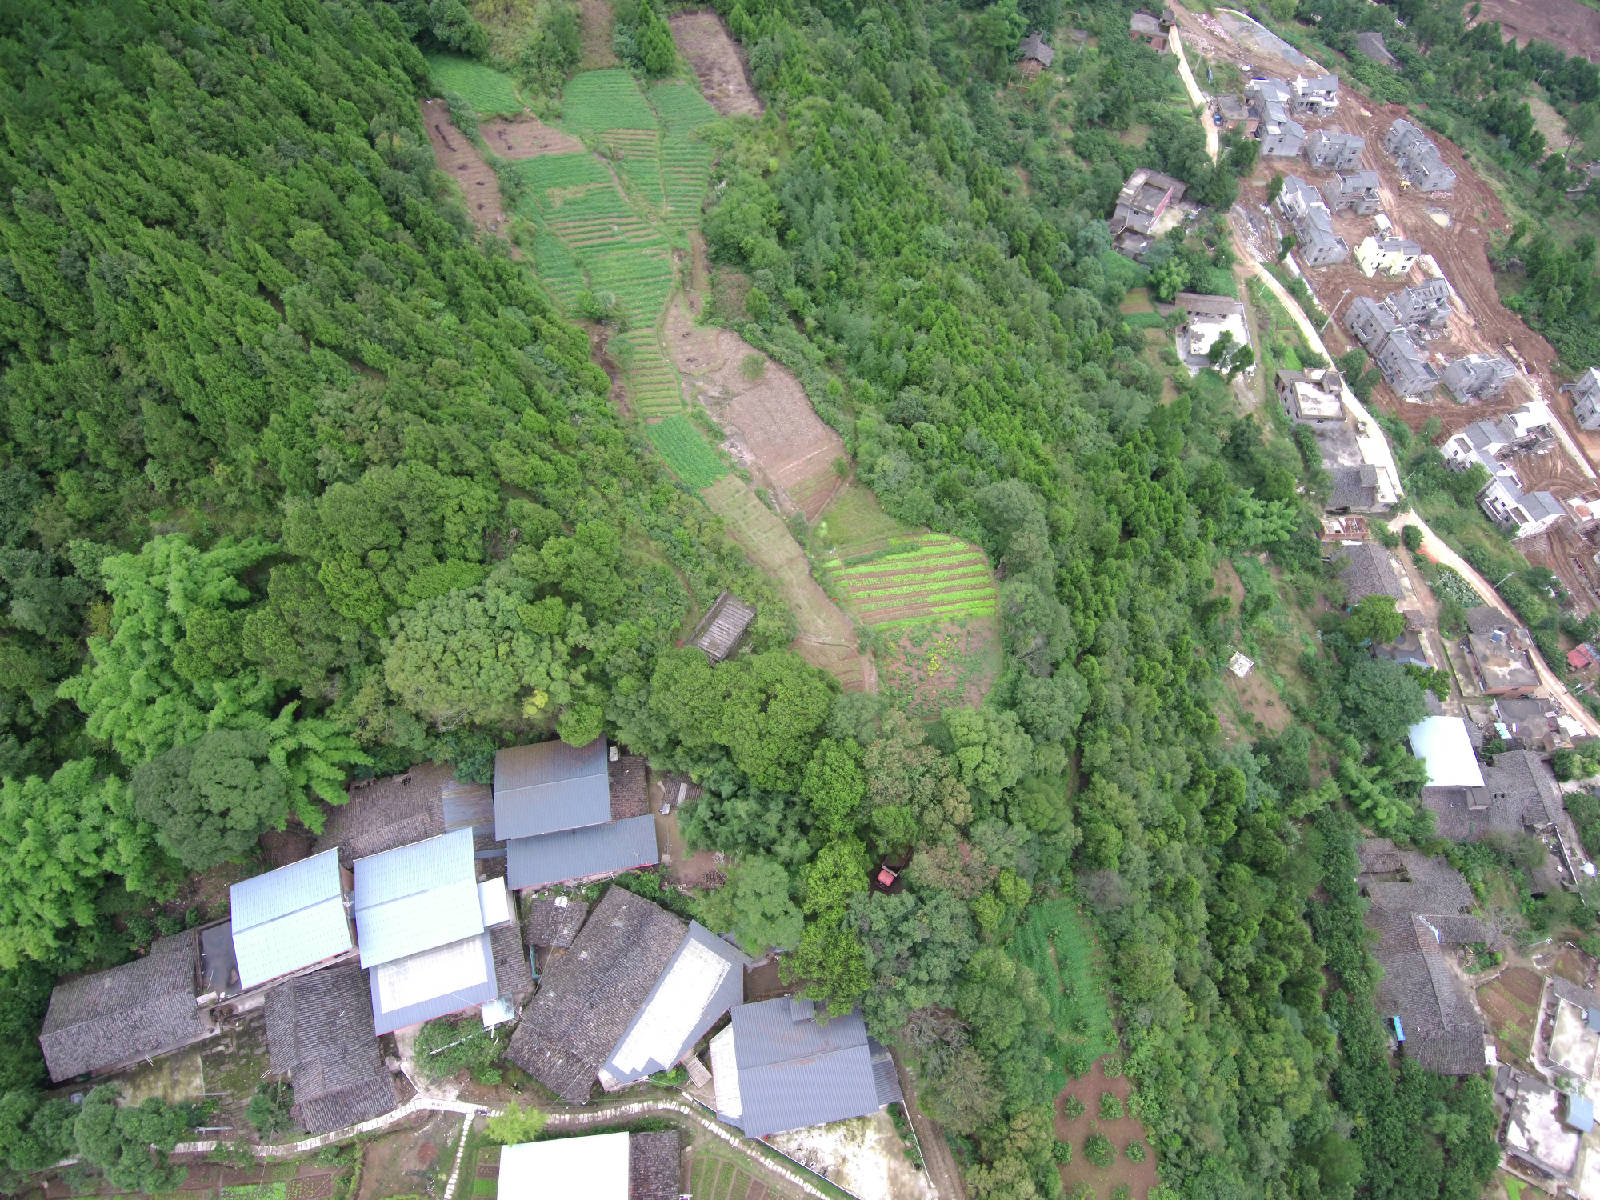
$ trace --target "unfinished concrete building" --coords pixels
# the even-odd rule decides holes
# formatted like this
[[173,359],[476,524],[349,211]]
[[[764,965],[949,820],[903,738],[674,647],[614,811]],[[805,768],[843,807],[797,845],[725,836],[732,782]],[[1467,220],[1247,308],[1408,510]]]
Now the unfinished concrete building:
[[1398,394],[1408,397],[1422,395],[1433,390],[1439,384],[1439,376],[1408,332],[1400,331],[1389,336],[1375,349],[1369,347],[1369,353],[1389,384]]
[[1389,296],[1385,302],[1399,321],[1408,327],[1443,329],[1447,324],[1451,309],[1451,288],[1444,278],[1432,278],[1400,290]]
[[1311,133],[1304,146],[1304,153],[1307,163],[1314,168],[1341,170],[1350,170],[1357,166],[1364,147],[1364,138],[1358,135],[1340,132],[1330,132],[1319,129]]
[[1335,212],[1351,210],[1360,215],[1369,215],[1377,211],[1381,204],[1379,175],[1374,171],[1341,172],[1323,185],[1323,193],[1331,210]]
[[1309,78],[1297,76],[1292,84],[1291,103],[1295,114],[1321,117],[1337,109],[1339,102],[1339,80],[1336,75],[1325,74]]
[[1543,532],[1568,514],[1561,501],[1548,491],[1527,492],[1509,459],[1519,455],[1545,453],[1556,444],[1552,415],[1544,402],[1534,401],[1499,419],[1476,422],[1446,441],[1440,449],[1449,467],[1466,471],[1475,463],[1482,465],[1489,474],[1489,483],[1479,492],[1478,505],[1489,518],[1519,539]]
[[1443,381],[1459,402],[1497,396],[1516,374],[1513,364],[1504,357],[1481,354],[1474,354],[1457,359],[1446,366],[1442,374]]
[[1403,328],[1391,310],[1385,305],[1366,296],[1357,296],[1351,303],[1345,315],[1346,326],[1357,341],[1370,351],[1373,346]]
[[1301,258],[1307,266],[1314,267],[1346,261],[1349,257],[1349,245],[1334,232],[1331,214],[1320,193],[1312,186],[1295,176],[1288,176],[1278,197],[1278,209],[1294,230]]
[[1445,164],[1436,146],[1419,127],[1402,118],[1395,121],[1383,140],[1385,148],[1395,159],[1403,178],[1412,186],[1429,193],[1448,191],[1455,185],[1455,172]]
[[1130,16],[1129,28],[1131,40],[1144,45],[1160,53],[1168,52],[1169,44],[1167,31],[1161,20],[1146,13],[1138,12]]
[[1246,86],[1246,95],[1252,116],[1257,124],[1256,134],[1260,144],[1260,154],[1264,157],[1297,157],[1305,144],[1306,130],[1290,116],[1291,89],[1284,80],[1276,78],[1252,79]]
[[1574,413],[1581,427],[1588,430],[1600,430],[1600,368],[1590,368],[1573,384],[1569,386],[1574,398]]
[[1307,425],[1315,429],[1333,428],[1343,424],[1346,416],[1341,397],[1341,378],[1334,368],[1321,368],[1312,370],[1278,370],[1275,379],[1276,392],[1285,413],[1293,423]]

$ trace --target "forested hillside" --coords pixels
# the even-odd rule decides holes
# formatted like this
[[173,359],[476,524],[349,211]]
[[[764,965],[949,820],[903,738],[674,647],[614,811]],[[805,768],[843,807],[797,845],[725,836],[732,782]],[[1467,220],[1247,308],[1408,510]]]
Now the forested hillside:
[[[1394,788],[1378,752],[1422,701],[1417,683],[1332,639],[1312,664],[1322,699],[1300,730],[1226,746],[1214,713],[1235,616],[1213,579],[1229,552],[1305,581],[1322,570],[1299,464],[1209,372],[1163,401],[1164,373],[1117,307],[1143,270],[1111,252],[1104,217],[1127,170],[1142,163],[1178,172],[1207,204],[1230,204],[1247,146],[1213,166],[1168,65],[1125,38],[1128,6],[1103,2],[1073,15],[1100,43],[1059,52],[1055,72],[1024,88],[1010,62],[1021,33],[1066,19],[1050,1],[882,6],[737,0],[719,6],[746,50],[768,114],[720,125],[705,239],[731,285],[717,314],[793,366],[890,513],[982,544],[999,570],[1005,668],[988,701],[919,725],[870,696],[844,695],[791,652],[781,602],[606,404],[607,382],[525,263],[472,227],[430,158],[415,106],[427,72],[395,8],[336,0],[133,0],[88,11],[59,2],[0,13],[0,417],[4,431],[0,931],[0,1088],[21,1090],[0,1118],[24,1126],[39,1070],[29,1042],[53,973],[121,958],[149,938],[153,902],[294,818],[314,827],[346,778],[438,758],[481,778],[497,745],[555,734],[578,744],[603,733],[706,785],[685,833],[735,858],[728,887],[692,903],[751,947],[790,947],[789,973],[839,1010],[862,1002],[873,1033],[901,1049],[985,1200],[1054,1196],[1060,1189],[1051,1099],[1083,1067],[1084,1030],[1060,1024],[1063,958],[1080,905],[1100,935],[1135,1097],[1167,1187],[1191,1197],[1470,1197],[1495,1160],[1487,1085],[1394,1068],[1377,1021],[1351,866],[1356,828],[1324,766],[1386,801]],[[725,585],[759,604],[753,650],[717,667],[673,642]],[[1232,287],[1225,238],[1208,222],[1153,261],[1161,286]],[[917,851],[898,895],[868,892],[868,866],[910,842]],[[66,1150],[55,1127],[33,1130],[28,1168]]]

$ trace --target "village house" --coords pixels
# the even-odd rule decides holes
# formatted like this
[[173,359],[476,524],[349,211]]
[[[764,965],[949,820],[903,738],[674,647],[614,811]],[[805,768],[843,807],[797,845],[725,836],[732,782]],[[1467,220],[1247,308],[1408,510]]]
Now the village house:
[[1364,347],[1391,387],[1402,396],[1421,395],[1431,390],[1438,384],[1438,375],[1388,306],[1379,304],[1368,297],[1356,297],[1346,314],[1346,323],[1352,334]]
[[756,616],[756,610],[725,590],[718,597],[696,628],[689,643],[703,650],[713,665],[726,660],[739,646]]
[[[1223,334],[1229,334],[1233,345],[1247,347],[1251,345],[1244,303],[1230,297],[1180,292],[1174,298],[1174,304],[1186,314],[1185,323],[1178,329],[1177,340],[1180,356],[1193,374],[1213,364],[1207,355]],[[1254,376],[1253,364],[1244,371],[1246,377]]]
[[1299,255],[1309,268],[1343,262],[1349,258],[1349,248],[1346,242],[1334,232],[1330,212],[1319,191],[1292,174],[1285,179],[1277,201],[1279,210],[1294,230]]
[[1384,139],[1385,150],[1395,158],[1402,177],[1412,186],[1423,192],[1445,192],[1454,187],[1455,173],[1444,162],[1435,144],[1414,124],[1404,119],[1396,119]]
[[288,980],[268,992],[264,1009],[270,1073],[287,1078],[293,1087],[293,1117],[309,1134],[318,1135],[375,1118],[398,1107],[399,1101],[373,1031],[374,1015],[368,982],[357,963],[349,962]]
[[1252,116],[1256,122],[1256,135],[1260,144],[1260,154],[1264,157],[1297,157],[1305,144],[1306,130],[1290,116],[1290,88],[1284,80],[1270,77],[1253,79],[1247,83],[1245,92]]
[[355,955],[355,934],[351,913],[353,877],[348,869],[341,867],[336,850],[329,850],[231,885],[229,929],[240,989],[247,990],[277,979]]
[[515,890],[603,878],[660,861],[653,815],[649,813],[643,760],[620,755],[610,763],[605,739],[597,739],[581,748],[556,740],[502,750],[496,754],[493,789],[494,832],[506,845],[508,885]]
[[1383,970],[1377,989],[1376,1006],[1403,1055],[1440,1074],[1462,1076],[1481,1073],[1487,1060],[1484,1026],[1463,975],[1448,962],[1453,946],[1494,941],[1491,929],[1471,913],[1475,902],[1467,882],[1442,859],[1397,849],[1389,839],[1367,839],[1358,848],[1361,870],[1359,883],[1370,904],[1364,923],[1379,936],[1373,951]]
[[1166,25],[1162,20],[1143,12],[1135,12],[1129,19],[1130,40],[1144,45],[1159,53],[1168,53],[1169,41]]
[[1284,412],[1293,423],[1309,425],[1314,429],[1329,428],[1342,425],[1347,417],[1341,398],[1342,382],[1335,368],[1318,368],[1313,370],[1277,371],[1275,378],[1275,389]]
[[1519,697],[1532,695],[1541,683],[1532,662],[1530,637],[1527,632],[1497,609],[1490,606],[1477,606],[1467,611],[1468,646],[1477,664],[1485,695],[1493,697]]
[[1255,125],[1248,106],[1243,97],[1237,94],[1225,94],[1213,97],[1213,108],[1215,115],[1215,123],[1222,129],[1242,129],[1246,137],[1253,137],[1255,133]]
[[685,921],[614,884],[605,892],[565,950],[549,954],[543,967],[538,993],[527,1007],[506,1051],[512,1061],[569,1104],[586,1103],[597,1081],[609,1091],[672,1067],[691,1055],[696,1044],[731,1007],[742,1002],[747,957],[694,922]]
[[1581,427],[1588,430],[1600,430],[1600,368],[1590,368],[1572,384],[1567,387],[1573,393],[1575,415]]
[[1324,184],[1322,189],[1331,211],[1336,213],[1349,209],[1360,215],[1370,215],[1378,210],[1380,203],[1379,187],[1381,182],[1376,171],[1364,170],[1339,174]]
[[1546,754],[1571,745],[1574,733],[1583,736],[1582,726],[1568,716],[1549,699],[1536,695],[1500,697],[1494,700],[1495,729],[1498,736],[1515,749],[1530,750]]
[[1331,73],[1309,78],[1298,76],[1292,82],[1292,108],[1297,115],[1324,116],[1338,108],[1339,78]]
[[1364,31],[1356,35],[1356,42],[1359,50],[1366,57],[1383,65],[1392,67],[1397,65],[1397,61],[1387,48],[1382,34],[1374,31]]
[[1380,271],[1392,277],[1402,277],[1409,273],[1422,251],[1420,244],[1409,239],[1390,237],[1379,238],[1369,235],[1356,247],[1355,258],[1357,264],[1366,276],[1370,278]]
[[810,999],[781,997],[733,1008],[731,1024],[712,1040],[711,1057],[718,1117],[755,1138],[872,1114],[901,1098],[896,1070],[888,1051],[868,1036],[860,1011],[825,1019]]
[[1181,204],[1186,184],[1148,168],[1140,168],[1133,172],[1118,195],[1109,226],[1116,250],[1136,259],[1142,256],[1158,237],[1181,222],[1184,214]]
[[1451,309],[1451,288],[1444,278],[1431,278],[1399,290],[1388,297],[1385,303],[1404,326],[1417,329],[1441,329],[1447,325]]
[[682,1194],[680,1162],[682,1136],[676,1129],[642,1132],[611,1132],[509,1145],[501,1150],[496,1187],[500,1200],[678,1200]]
[[1446,366],[1442,374],[1443,381],[1458,401],[1463,402],[1497,396],[1516,375],[1515,366],[1505,357],[1482,354],[1473,354],[1455,360]]
[[1035,31],[1022,41],[1018,48],[1019,67],[1025,76],[1032,78],[1051,65],[1055,52],[1043,39],[1043,32]]
[[1446,441],[1440,448],[1448,466],[1464,471],[1474,463],[1481,464],[1490,474],[1490,481],[1479,494],[1479,503],[1485,514],[1519,538],[1542,532],[1567,514],[1560,500],[1548,491],[1525,492],[1518,474],[1507,459],[1518,454],[1546,453],[1556,442],[1551,427],[1553,418],[1544,402],[1535,401],[1499,419],[1476,422]]

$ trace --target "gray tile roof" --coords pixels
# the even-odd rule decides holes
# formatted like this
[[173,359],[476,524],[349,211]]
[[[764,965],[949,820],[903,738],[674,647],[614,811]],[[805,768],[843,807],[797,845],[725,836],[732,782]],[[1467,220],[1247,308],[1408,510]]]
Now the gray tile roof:
[[859,1011],[821,1022],[810,1002],[784,997],[734,1008],[731,1022],[741,1110],[735,1123],[751,1138],[871,1114],[899,1095],[884,1095],[892,1074],[881,1080],[873,1062],[884,1052],[869,1039]]
[[588,1099],[600,1069],[684,940],[687,924],[665,910],[614,885],[605,892],[569,949],[546,962],[538,993],[525,1010],[507,1049],[508,1058],[568,1103],[580,1104]]
[[649,813],[648,774],[646,759],[637,755],[620,755],[617,760],[609,763],[610,819],[616,821]]
[[684,1193],[681,1162],[681,1135],[676,1129],[648,1132],[631,1132],[629,1139],[629,1200],[677,1200]]
[[493,959],[494,973],[498,986],[498,994],[520,1001],[532,992],[534,984],[528,952],[517,923],[513,920],[492,926],[488,932]]
[[[369,971],[369,988],[374,1020],[374,1034],[379,1035],[484,1004],[500,995],[489,934],[484,932],[455,944],[377,966]],[[386,996],[386,976],[416,975],[420,966],[427,971],[428,995],[418,995],[413,986],[402,1001]],[[470,961],[469,969],[462,971],[455,950],[458,945]]]
[[477,888],[472,831],[463,829],[356,861],[354,903],[362,966],[371,967],[481,933],[483,922]]
[[346,907],[337,851],[330,850],[235,884],[230,888],[230,906],[234,945],[241,987],[248,988],[350,951],[355,943]]
[[[582,900],[571,897],[546,896],[532,901],[524,926],[524,936],[528,946],[565,948],[571,945],[588,914],[588,905]],[[567,900],[565,904],[557,903],[563,899]]]
[[148,955],[132,962],[63,982],[53,989],[39,1040],[51,1079],[56,1082],[170,1052],[208,1037],[215,1031],[207,1011],[197,1008],[198,934],[192,930],[155,941]]
[[230,921],[223,921],[200,929],[200,990],[202,994],[214,993],[223,996],[231,996],[240,990],[239,978]]
[[611,874],[660,862],[653,816],[645,815],[604,824],[511,840],[507,844],[507,883],[516,890]]
[[[680,1061],[725,1013],[744,1000],[744,972],[751,962],[742,952],[693,921],[686,937],[602,1068],[614,1086],[622,1086],[670,1068]],[[673,1024],[672,1044],[667,1046],[661,1035],[645,1038],[659,1054],[644,1063],[622,1064],[618,1057],[625,1043],[640,1030],[641,1024],[681,1017],[682,1025]],[[691,1003],[698,1007],[692,1018],[687,1012],[670,1013],[661,1011],[671,1004],[683,1005]],[[713,962],[723,974],[715,981],[708,972]],[[702,979],[688,978],[698,966]]]
[[1042,33],[1036,31],[1023,41],[1018,48],[1018,58],[1032,59],[1047,67],[1051,65],[1055,52],[1043,39]]
[[289,1076],[294,1088],[294,1117],[308,1133],[321,1134],[380,1116],[399,1105],[392,1082],[385,1068],[373,1030],[373,1016],[367,981],[354,962],[336,965],[282,983],[267,993],[264,1013],[271,1071]]
[[1361,543],[1341,548],[1336,555],[1341,560],[1340,576],[1345,585],[1347,602],[1352,605],[1368,595],[1386,595],[1398,600],[1404,597],[1398,567],[1393,556],[1386,548],[1374,543]]
[[464,783],[455,779],[452,767],[441,764],[419,764],[401,774],[352,785],[346,804],[329,809],[322,834],[314,847],[319,852],[335,847],[345,864],[438,835],[472,823],[480,805],[484,809],[482,834],[492,834],[492,812],[488,812],[489,790],[486,785]]
[[[756,610],[725,590],[719,596],[700,622],[691,639],[691,643],[704,651],[713,664],[723,661],[735,650],[756,615]],[[1046,66],[1050,60],[1041,58]]]
[[556,740],[502,750],[496,755],[493,794],[496,838],[506,841],[603,823],[610,818],[606,743],[602,737],[581,748]]
[[1384,972],[1378,986],[1377,1007],[1381,1017],[1399,1016],[1406,1036],[1404,1052],[1426,1068],[1443,1074],[1462,1075],[1480,1072],[1485,1064],[1484,1027],[1465,984],[1446,959],[1447,946],[1492,940],[1492,933],[1482,922],[1463,911],[1474,903],[1468,886],[1445,861],[1398,849],[1386,839],[1375,839],[1361,846],[1362,885],[1372,903],[1365,921],[1380,937],[1374,952]]

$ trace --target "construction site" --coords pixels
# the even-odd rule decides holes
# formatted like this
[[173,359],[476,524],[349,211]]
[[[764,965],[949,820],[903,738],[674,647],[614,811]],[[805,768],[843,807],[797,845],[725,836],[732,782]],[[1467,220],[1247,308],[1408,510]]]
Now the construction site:
[[[1578,614],[1600,609],[1600,574],[1592,513],[1600,507],[1600,433],[1580,428],[1563,388],[1572,381],[1550,344],[1501,303],[1488,253],[1491,238],[1511,232],[1502,203],[1453,142],[1430,130],[1421,130],[1448,189],[1424,191],[1413,168],[1408,179],[1394,150],[1396,121],[1409,124],[1412,114],[1403,106],[1379,104],[1345,86],[1335,107],[1296,107],[1295,115],[1311,138],[1301,156],[1264,155],[1252,176],[1243,182],[1232,220],[1242,240],[1266,262],[1277,260],[1284,236],[1309,232],[1292,206],[1267,201],[1281,189],[1294,193],[1294,184],[1274,184],[1275,177],[1295,177],[1334,199],[1327,209],[1333,235],[1356,254],[1315,254],[1316,266],[1304,265],[1298,245],[1282,265],[1292,274],[1301,274],[1328,319],[1322,331],[1329,350],[1336,357],[1361,344],[1348,327],[1351,306],[1362,298],[1381,306],[1405,289],[1441,279],[1449,286],[1449,312],[1440,323],[1410,329],[1417,351],[1440,381],[1405,397],[1384,381],[1373,390],[1371,406],[1419,432],[1435,417],[1442,426],[1436,445],[1478,422],[1503,418],[1541,400],[1555,417],[1551,437],[1514,459],[1515,472],[1528,492],[1548,491],[1563,502],[1573,516],[1516,543],[1532,563],[1551,568],[1572,594]],[[1236,67],[1247,80],[1288,81],[1292,91],[1302,80],[1338,70],[1338,63],[1317,64],[1255,22],[1226,10],[1201,15],[1173,6],[1189,52]],[[1511,366],[1496,388],[1461,401],[1448,385],[1446,371],[1463,359],[1487,365],[1498,359]],[[1335,169],[1311,165],[1325,156],[1315,151],[1337,135],[1353,135],[1364,140],[1358,162]],[[1382,260],[1373,245],[1409,250],[1388,260],[1398,273],[1362,269]],[[1340,191],[1350,183],[1359,170],[1364,200],[1341,203]],[[1239,107],[1214,103],[1219,125]],[[1241,131],[1257,133],[1252,121]]]

